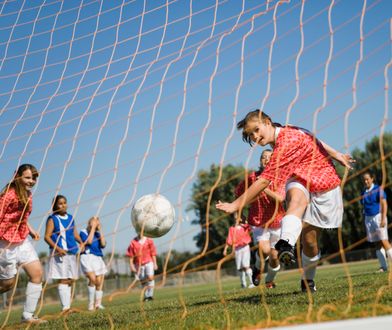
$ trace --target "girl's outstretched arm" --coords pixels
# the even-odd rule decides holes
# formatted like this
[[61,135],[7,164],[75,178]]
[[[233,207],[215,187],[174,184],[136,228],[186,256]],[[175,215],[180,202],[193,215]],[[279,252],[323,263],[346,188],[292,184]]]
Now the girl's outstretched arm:
[[258,194],[265,190],[269,186],[270,181],[260,177],[251,185],[249,187],[241,196],[231,203],[224,202],[218,201],[216,208],[230,214],[235,212],[241,209],[246,205],[256,198]]

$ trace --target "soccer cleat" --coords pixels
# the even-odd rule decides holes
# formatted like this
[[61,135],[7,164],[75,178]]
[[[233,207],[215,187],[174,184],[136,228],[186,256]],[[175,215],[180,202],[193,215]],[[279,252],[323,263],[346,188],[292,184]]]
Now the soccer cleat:
[[[315,293],[317,291],[315,283],[313,280],[301,280],[301,291],[303,292],[307,292],[307,286],[308,284],[309,289],[311,293]],[[307,285],[305,284],[307,283]]]
[[103,310],[106,308],[101,304],[97,305],[94,307],[98,310]]
[[253,268],[252,277],[252,281],[255,286],[258,286],[260,284],[261,270],[255,267]]
[[248,287],[249,289],[257,287],[253,284],[250,284]]
[[267,282],[265,283],[265,287],[268,289],[272,289],[276,287],[276,285],[272,280],[271,282]]
[[151,301],[155,299],[152,297],[144,297],[143,301]]
[[378,269],[379,270],[375,272],[377,273],[383,273],[388,271],[388,270],[381,267]]
[[22,322],[26,323],[35,324],[41,324],[46,323],[49,321],[42,319],[38,318],[37,316],[33,315],[30,317],[24,317],[22,314]]
[[292,264],[296,262],[294,247],[289,244],[288,241],[280,239],[277,243],[276,242],[275,248],[278,252],[278,257],[280,262],[287,266]]

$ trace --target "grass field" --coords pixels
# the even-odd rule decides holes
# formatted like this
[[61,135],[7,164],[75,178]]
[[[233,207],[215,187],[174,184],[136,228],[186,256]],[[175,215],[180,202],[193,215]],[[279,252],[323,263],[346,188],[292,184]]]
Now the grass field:
[[[279,273],[277,279],[277,288],[266,291],[259,287],[252,289],[240,289],[238,278],[223,279],[220,283],[222,290],[220,292],[218,283],[188,286],[180,288],[158,288],[155,292],[155,300],[147,303],[140,302],[140,289],[135,289],[127,294],[115,296],[109,303],[107,296],[104,302],[106,307],[105,311],[91,312],[86,311],[86,301],[76,301],[73,305],[79,312],[59,317],[60,304],[46,306],[42,308],[40,315],[50,321],[46,324],[40,325],[40,329],[159,329],[228,329],[273,327],[280,325],[296,324],[392,314],[392,291],[391,275],[386,273],[374,273],[378,266],[375,261],[349,263],[346,268],[342,265],[335,265],[319,267],[316,280],[318,291],[313,296],[299,291],[299,271],[288,271]],[[6,328],[24,328],[27,326],[19,323],[21,312],[19,308],[11,312]],[[4,310],[1,314],[2,325],[5,318]],[[345,274],[348,270],[350,277]]]

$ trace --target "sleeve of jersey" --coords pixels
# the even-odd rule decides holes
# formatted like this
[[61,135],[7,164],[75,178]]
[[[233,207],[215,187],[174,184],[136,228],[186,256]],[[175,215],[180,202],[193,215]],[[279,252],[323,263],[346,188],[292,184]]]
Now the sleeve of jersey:
[[0,222],[3,222],[4,217],[6,213],[6,211],[11,201],[9,194],[5,193],[4,194],[0,196]]
[[130,257],[134,257],[135,256],[132,243],[128,246],[127,250],[126,255]]
[[150,241],[150,250],[151,256],[156,256],[157,254],[156,248],[154,243],[151,239]]
[[232,245],[233,244],[232,229],[231,227],[229,230],[229,232],[226,240],[226,244],[228,245]]
[[84,231],[80,231],[80,232],[79,234],[82,241],[83,242],[85,242],[87,240],[88,236]]
[[240,196],[244,193],[244,188],[245,182],[243,181],[241,182],[236,186],[235,191],[235,195],[237,199]]

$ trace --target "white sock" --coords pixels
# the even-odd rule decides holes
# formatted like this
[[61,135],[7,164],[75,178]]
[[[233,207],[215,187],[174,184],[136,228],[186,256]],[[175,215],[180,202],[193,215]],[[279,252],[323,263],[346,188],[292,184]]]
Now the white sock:
[[148,281],[147,283],[147,287],[145,291],[145,295],[146,299],[148,297],[153,297],[154,288],[155,284],[155,282],[153,279],[152,281]]
[[101,290],[96,290],[96,295],[95,306],[97,307],[101,305],[102,303],[103,291]]
[[391,248],[387,250],[386,249],[386,254],[388,257],[390,262],[392,262],[392,248]]
[[303,279],[309,280],[313,280],[315,278],[317,263],[318,260],[320,260],[320,254],[315,255],[317,256],[311,257],[306,256],[302,251],[301,257],[302,255],[302,266],[304,270]]
[[253,284],[252,278],[253,272],[251,268],[249,268],[245,271],[247,278],[248,276],[248,282],[251,284]]
[[275,278],[277,274],[277,273],[280,269],[280,264],[275,268],[274,268],[269,265],[268,266],[267,274],[265,278],[265,283],[272,282]]
[[245,271],[241,270],[240,273],[241,286],[244,287],[246,287],[246,275]]
[[23,316],[24,318],[28,319],[32,317],[36,309],[42,290],[42,283],[37,284],[30,282],[28,282],[26,290],[26,300],[24,305]]
[[281,234],[280,238],[284,240],[288,241],[289,244],[293,246],[296,244],[297,240],[301,233],[302,227],[302,220],[298,217],[294,215],[286,215],[282,218],[281,225]]
[[385,270],[389,269],[388,268],[386,256],[386,250],[385,252],[384,248],[380,248],[382,249],[376,250],[376,255],[379,261],[380,265],[381,268]]
[[[94,304],[95,298],[96,290],[95,286],[91,287],[92,286],[88,286],[88,307],[89,309],[93,309],[94,308]],[[98,296],[98,292],[97,290],[97,294]]]
[[58,286],[58,290],[60,298],[60,301],[62,305],[62,309],[65,310],[70,308],[71,296],[71,287],[67,284],[59,284]]

